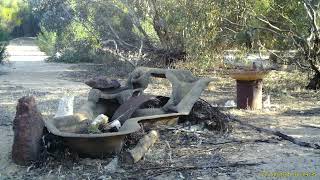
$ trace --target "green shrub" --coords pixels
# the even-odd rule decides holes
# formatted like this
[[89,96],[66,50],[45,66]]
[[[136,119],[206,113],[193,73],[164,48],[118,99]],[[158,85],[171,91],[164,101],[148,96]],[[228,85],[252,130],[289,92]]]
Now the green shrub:
[[91,62],[95,59],[96,55],[93,51],[91,45],[84,41],[78,41],[76,42],[72,42],[73,46],[70,46],[70,48],[67,48],[62,51],[60,56],[58,57],[56,57],[58,62],[74,63],[83,62]]
[[55,32],[50,32],[46,30],[43,28],[41,28],[41,33],[38,34],[37,41],[36,40],[38,47],[39,45],[40,50],[44,52],[49,56],[54,56],[56,53],[56,44],[57,36]]
[[71,42],[69,47],[60,50],[58,55],[50,57],[47,61],[58,62],[73,63],[94,62],[102,62],[106,60],[114,60],[115,58],[113,55],[99,51],[97,48],[95,48],[93,44],[92,45],[89,41],[83,40],[79,40],[81,41],[75,41]]
[[6,47],[8,43],[6,42],[0,42],[0,64],[2,64],[7,57],[6,51]]
[[0,29],[0,42],[7,41],[9,40],[9,33],[7,31],[1,30],[1,27]]

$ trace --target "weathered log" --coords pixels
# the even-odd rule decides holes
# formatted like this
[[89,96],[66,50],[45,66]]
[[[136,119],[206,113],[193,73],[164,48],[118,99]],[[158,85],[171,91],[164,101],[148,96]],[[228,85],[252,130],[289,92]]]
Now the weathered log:
[[80,132],[87,128],[91,123],[93,119],[94,115],[93,110],[95,106],[95,103],[90,101],[88,101],[82,106],[80,108],[74,115],[58,117],[55,118],[55,125],[59,130],[69,132]]
[[157,131],[153,130],[151,131],[141,139],[139,141],[137,145],[132,149],[126,152],[125,153],[123,157],[124,162],[128,163],[129,164],[133,164],[139,161],[145,154],[149,149],[149,148],[153,146],[155,142],[159,139],[159,134]]
[[12,148],[12,158],[14,162],[20,165],[28,165],[33,162],[35,162],[39,160],[42,148],[41,142],[42,134],[43,136],[44,124],[43,119],[41,113],[38,111],[34,97],[24,97],[20,99],[16,108],[17,109],[16,116],[13,122],[14,140]]

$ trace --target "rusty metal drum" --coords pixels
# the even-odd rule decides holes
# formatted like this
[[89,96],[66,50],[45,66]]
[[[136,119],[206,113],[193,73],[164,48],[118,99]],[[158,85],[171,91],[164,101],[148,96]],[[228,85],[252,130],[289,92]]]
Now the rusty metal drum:
[[262,88],[263,84],[261,79],[257,79],[259,80],[245,81],[241,80],[237,80],[237,108],[242,109],[246,109],[257,110],[262,109]]

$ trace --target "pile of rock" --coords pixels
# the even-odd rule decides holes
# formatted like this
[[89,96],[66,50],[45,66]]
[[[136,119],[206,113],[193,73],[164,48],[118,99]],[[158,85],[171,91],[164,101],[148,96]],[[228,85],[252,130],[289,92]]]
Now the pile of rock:
[[90,134],[95,133],[116,132],[121,128],[121,123],[116,119],[109,122],[109,118],[114,112],[120,104],[116,99],[117,96],[114,93],[121,88],[120,83],[116,80],[103,77],[96,77],[85,82],[88,86],[92,87],[89,93],[88,97],[88,101],[81,106],[74,114],[73,111],[73,103],[74,97],[65,97],[60,100],[58,110],[54,118],[57,126],[61,130],[67,132]]
[[[49,134],[62,141],[64,146],[77,153],[93,157],[99,157],[120,152],[125,141],[125,137],[130,134],[137,132],[142,128],[138,123],[143,123],[144,130],[152,129],[153,125],[163,124],[170,125],[176,124],[178,120],[183,120],[184,116],[186,121],[194,120],[194,123],[207,122],[208,129],[216,129],[222,131],[226,131],[227,127],[227,117],[223,116],[216,108],[212,108],[210,104],[199,99],[200,95],[212,79],[206,78],[198,78],[193,76],[190,71],[171,69],[165,69],[145,68],[141,67],[134,70],[129,76],[127,81],[123,86],[116,80],[103,77],[97,77],[86,82],[91,88],[87,100],[80,108],[73,112],[73,105],[74,97],[65,97],[61,99],[58,110],[54,118],[44,121]],[[17,132],[15,135],[15,143],[24,142],[20,140],[26,137],[27,141],[34,140],[40,143],[38,134],[33,135],[29,131],[30,127],[38,123],[31,120],[40,118],[32,117],[35,112],[36,114],[34,101],[27,102],[21,101],[21,107],[27,109],[24,114],[20,117],[20,112],[17,108],[17,120],[21,118]],[[170,97],[166,97],[154,95],[148,95],[143,93],[151,81],[151,77],[166,78],[172,83],[172,92]],[[128,159],[135,163],[154,142],[157,133],[151,133],[149,137],[145,137],[137,146]],[[29,146],[29,144],[22,144],[19,149]],[[37,132],[43,131],[43,121],[42,125]],[[32,135],[28,140],[27,134]],[[118,131],[118,133],[107,133]]]

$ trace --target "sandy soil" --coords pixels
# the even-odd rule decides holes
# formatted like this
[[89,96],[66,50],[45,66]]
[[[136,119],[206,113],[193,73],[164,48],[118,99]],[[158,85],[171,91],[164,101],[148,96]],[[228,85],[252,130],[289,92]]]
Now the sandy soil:
[[[0,117],[0,179],[150,179],[277,179],[281,178],[290,179],[320,179],[320,155],[319,150],[301,147],[292,143],[264,133],[260,133],[232,122],[233,131],[226,135],[222,135],[201,129],[195,131],[187,127],[182,130],[178,128],[165,128],[161,130],[161,137],[145,158],[134,166],[116,163],[116,168],[110,168],[109,163],[113,157],[105,159],[85,159],[69,157],[60,159],[50,158],[44,166],[38,167],[21,167],[12,163],[10,155],[13,136],[12,125],[17,99],[25,95],[34,95],[45,118],[51,118],[57,107],[59,98],[67,94],[75,95],[78,104],[85,99],[88,87],[81,83],[84,79],[97,75],[114,75],[123,80],[128,73],[116,66],[87,64],[77,65],[46,63],[42,60],[45,58],[30,39],[13,41],[9,47],[12,56],[10,64],[0,68]],[[262,111],[249,111],[230,109],[224,111],[236,116],[244,121],[258,126],[281,131],[306,142],[319,143],[320,129],[307,127],[302,125],[320,125],[319,117],[320,109],[319,93],[293,93],[281,99],[275,94],[270,93],[273,107]],[[216,79],[204,93],[203,98],[214,104],[223,104],[227,101],[235,98],[234,82],[230,79],[216,75],[212,76]],[[170,92],[170,88],[166,82],[158,81],[146,91],[158,94],[166,94]],[[234,168],[229,165],[235,163],[248,163],[254,165],[238,165]]]

